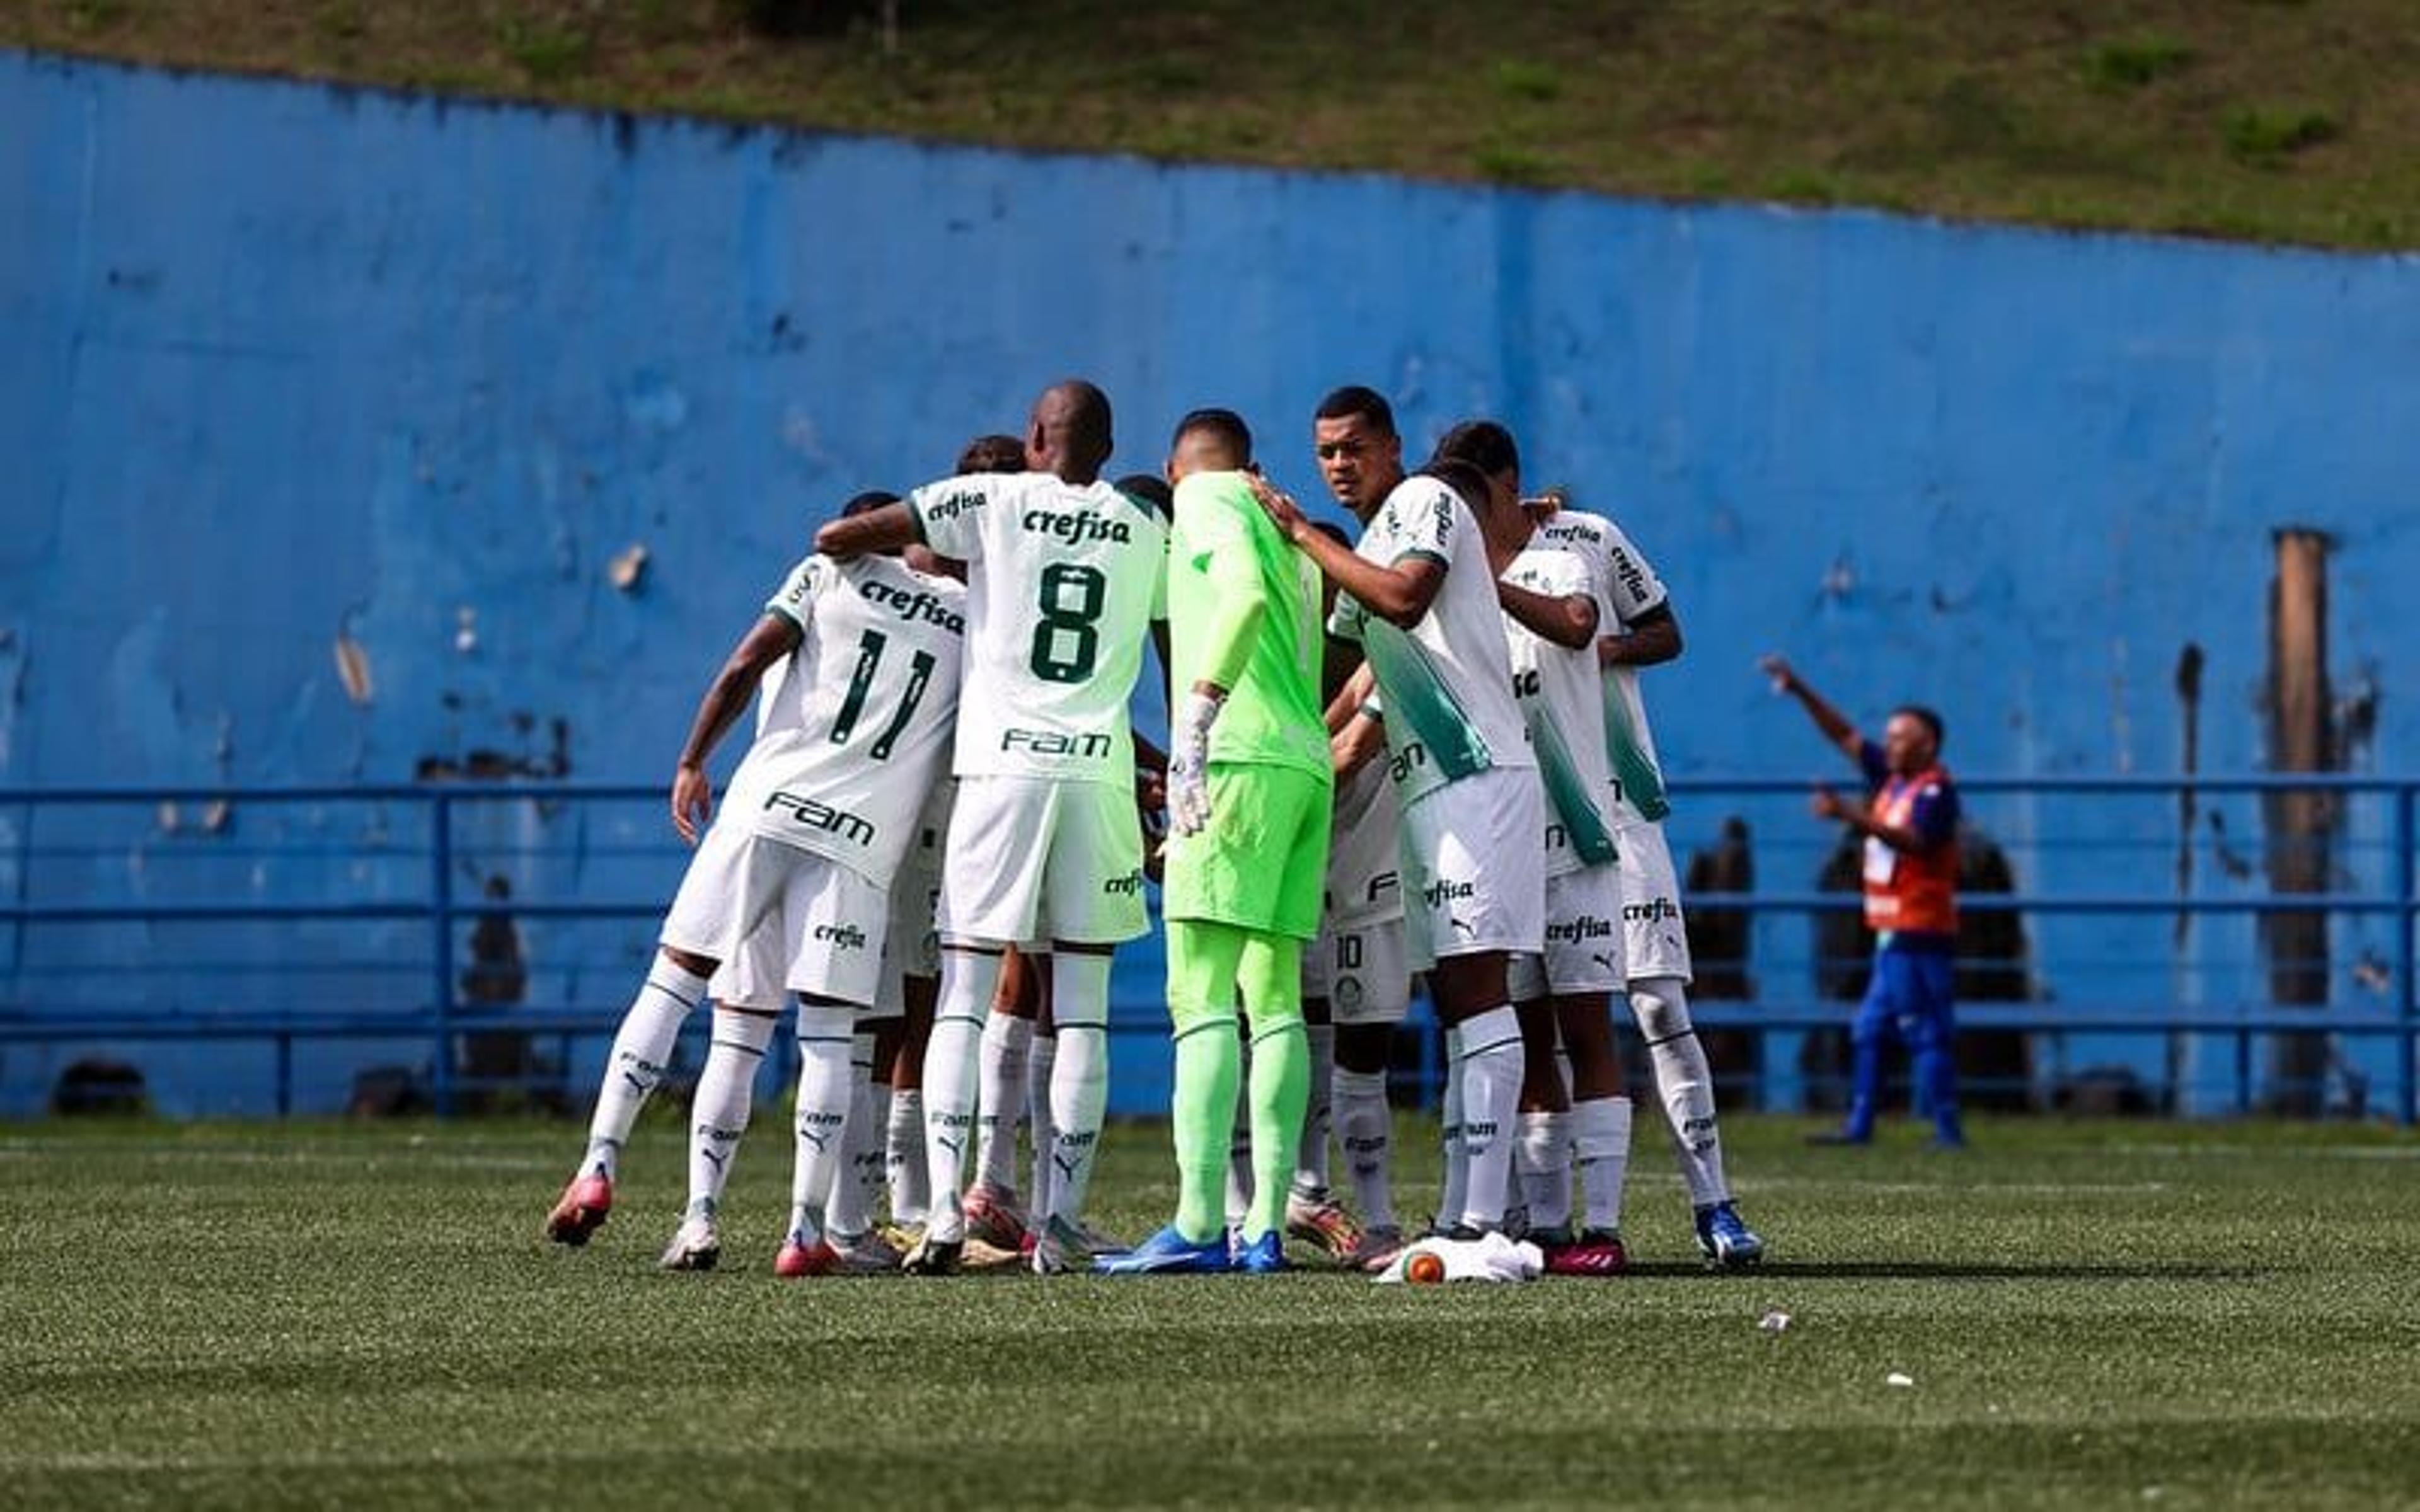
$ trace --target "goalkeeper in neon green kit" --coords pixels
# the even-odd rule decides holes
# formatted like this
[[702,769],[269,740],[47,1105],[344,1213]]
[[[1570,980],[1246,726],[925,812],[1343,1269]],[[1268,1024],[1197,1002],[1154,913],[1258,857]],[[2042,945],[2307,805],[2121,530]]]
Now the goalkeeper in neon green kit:
[[[1103,1257],[1097,1268],[1117,1274],[1282,1271],[1282,1214],[1308,1100],[1311,1065],[1300,995],[1300,954],[1319,924],[1334,781],[1318,693],[1323,643],[1318,575],[1257,506],[1250,486],[1250,433],[1233,412],[1204,409],[1178,424],[1168,471],[1175,488],[1167,595],[1175,708],[1171,722],[1164,903],[1175,1068],[1172,1125],[1181,1195],[1174,1222],[1125,1255]],[[1242,1063],[1235,1007],[1239,992],[1251,1040],[1249,1096],[1256,1195],[1232,1256],[1225,1231],[1224,1182]]]

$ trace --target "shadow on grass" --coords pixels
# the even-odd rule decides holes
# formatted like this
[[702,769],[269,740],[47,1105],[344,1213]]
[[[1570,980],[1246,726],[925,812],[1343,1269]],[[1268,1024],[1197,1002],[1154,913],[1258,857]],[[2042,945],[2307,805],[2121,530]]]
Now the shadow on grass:
[[2085,1280],[2135,1280],[2193,1281],[2261,1279],[2286,1273],[2290,1267],[2145,1262],[2024,1263],[1946,1261],[1772,1261],[1733,1273],[1714,1272],[1702,1265],[1677,1262],[1633,1263],[1630,1275],[1656,1277],[1709,1277],[1729,1274],[1746,1281],[1761,1278],[1815,1279],[2035,1281]]

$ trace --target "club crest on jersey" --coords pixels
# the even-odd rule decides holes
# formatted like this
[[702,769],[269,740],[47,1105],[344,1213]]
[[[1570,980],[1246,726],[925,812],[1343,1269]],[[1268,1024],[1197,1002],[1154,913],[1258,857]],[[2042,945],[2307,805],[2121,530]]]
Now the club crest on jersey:
[[965,626],[964,617],[951,609],[937,595],[926,590],[909,590],[877,579],[868,579],[858,585],[861,595],[869,602],[892,611],[901,621],[924,623],[939,626],[952,633],[963,635]]
[[1002,751],[1020,750],[1032,755],[1057,758],[1072,757],[1082,758],[1108,757],[1114,743],[1109,734],[1095,732],[1077,736],[1056,732],[1011,728],[1003,733],[1000,748]]
[[1125,521],[1094,512],[1063,512],[1036,508],[1028,510],[1022,517],[1023,528],[1072,546],[1103,541],[1127,545],[1132,539],[1130,528]]
[[813,797],[777,790],[766,798],[765,810],[783,810],[799,828],[832,833],[860,845],[873,845],[876,833],[876,825],[861,816],[833,807]]

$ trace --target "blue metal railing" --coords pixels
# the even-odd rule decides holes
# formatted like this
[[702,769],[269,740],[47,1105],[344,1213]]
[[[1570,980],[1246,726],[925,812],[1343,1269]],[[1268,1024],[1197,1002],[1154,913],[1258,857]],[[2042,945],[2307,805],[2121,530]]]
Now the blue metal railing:
[[[0,1041],[265,1041],[274,1047],[280,1111],[289,1106],[297,1041],[421,1038],[431,1043],[430,1089],[441,1112],[454,1109],[463,1087],[453,1048],[463,1035],[503,1032],[578,1037],[611,1033],[621,1001],[486,1010],[465,1002],[458,982],[463,926],[492,916],[530,921],[654,920],[666,898],[465,897],[457,893],[464,859],[457,825],[463,810],[535,803],[552,810],[664,802],[655,786],[504,783],[471,785],[0,789],[0,817],[15,814],[14,896],[0,901],[0,928],[16,938],[15,964],[0,960]],[[1970,814],[1984,814],[1992,797],[2210,797],[2321,792],[2389,804],[2380,885],[2306,893],[2067,889],[1967,894],[1962,907],[2044,920],[2268,917],[2297,914],[2388,920],[2393,941],[2384,971],[2394,991],[2383,1011],[2276,1004],[2245,994],[2216,1009],[2148,995],[2111,1002],[1962,1004],[1962,1025],[2033,1032],[2215,1035],[2233,1038],[2238,1105],[2251,1099],[2253,1047],[2257,1036],[2317,1033],[2391,1041],[2396,1113],[2408,1124],[2420,1118],[2420,883],[2412,864],[2420,825],[2420,780],[2337,776],[1962,778]],[[427,926],[424,996],[388,1011],[279,1006],[230,1013],[54,1003],[28,989],[27,932],[113,925],[304,924]],[[398,807],[424,815],[426,848],[383,848],[373,857],[387,881],[416,863],[426,867],[415,888],[384,897],[114,899],[99,888],[50,886],[45,870],[88,853],[31,843],[41,815],[190,804],[243,810],[330,805]],[[1772,1035],[1840,1026],[1846,1014],[1838,1002],[1767,992],[1744,1004],[1704,1003],[1699,1016],[1707,1026]],[[1700,916],[1723,909],[1757,921],[1793,916],[1810,921],[1859,906],[1854,892],[1792,890],[1692,893],[1684,903]],[[1709,799],[1768,801],[1804,795],[1806,780],[1708,778],[1674,781],[1685,810],[1706,810]],[[2193,841],[2174,834],[2109,842],[2117,855]],[[1156,1034],[1165,1027],[1157,1013],[1127,1012],[1116,1027]],[[2253,976],[2258,965],[2236,962],[2225,971]],[[613,853],[645,859],[645,843]],[[308,841],[283,854],[317,854]],[[1813,841],[1768,848],[1809,850]]]

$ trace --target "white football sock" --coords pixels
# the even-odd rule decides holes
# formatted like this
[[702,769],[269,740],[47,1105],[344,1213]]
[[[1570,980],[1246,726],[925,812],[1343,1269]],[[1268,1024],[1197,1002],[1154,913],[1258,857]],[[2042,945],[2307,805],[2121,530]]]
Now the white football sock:
[[836,1240],[861,1238],[872,1227],[874,1212],[885,1183],[889,1088],[871,1079],[874,1070],[873,1035],[860,1033],[852,1045],[851,1101],[844,1157],[829,1199],[827,1232]]
[[1691,1022],[1683,985],[1678,978],[1660,977],[1630,982],[1629,997],[1645,1043],[1676,1156],[1695,1208],[1730,1201],[1722,1153],[1713,1077],[1704,1051]]
[[1360,1072],[1339,1067],[1334,1073],[1335,1121],[1362,1219],[1371,1228],[1393,1228],[1399,1227],[1391,1196],[1391,1118],[1385,1072]]
[[1571,1220],[1573,1163],[1572,1120],[1568,1112],[1535,1111],[1520,1113],[1517,1158],[1519,1182],[1532,1231],[1567,1229]]
[[921,1227],[926,1221],[929,1202],[928,1170],[923,1144],[923,1100],[920,1088],[890,1093],[885,1165],[892,1222],[906,1227]]
[[625,1015],[609,1054],[590,1127],[588,1147],[582,1161],[583,1172],[600,1172],[610,1179],[617,1175],[619,1154],[643,1106],[661,1078],[688,1014],[706,999],[707,980],[693,975],[658,952],[642,987]]
[[1465,1205],[1458,1222],[1481,1229],[1501,1228],[1509,1203],[1518,1098],[1526,1063],[1519,1022],[1511,1005],[1502,1005],[1466,1018],[1461,1025],[1463,1048],[1463,1143],[1468,1166]]
[[1050,1089],[1055,1073],[1058,1041],[1055,1033],[1046,1035],[1036,1031],[1029,1052],[1028,1135],[1032,1172],[1026,1195],[1029,1213],[1038,1219],[1049,1211],[1049,1197],[1054,1186],[1051,1156],[1056,1126],[1049,1110]]
[[1001,954],[945,949],[935,1021],[928,1042],[922,1081],[929,1187],[928,1233],[939,1242],[962,1242],[965,1229],[961,1199],[975,1109],[980,1040],[1001,967]]
[[1059,950],[1052,955],[1054,1020],[1058,1029],[1059,1049],[1051,1082],[1053,1189],[1048,1211],[1051,1217],[1071,1227],[1080,1227],[1105,1113],[1109,1067],[1107,1020],[1111,957]]
[[1294,1194],[1312,1202],[1328,1198],[1331,1171],[1329,1154],[1333,1119],[1333,1094],[1335,1029],[1333,1025],[1306,1025],[1310,1055],[1309,1096],[1293,1185]]
[[1576,1103],[1572,1111],[1572,1134],[1585,1211],[1582,1224],[1589,1229],[1619,1230],[1632,1132],[1633,1105],[1629,1097],[1615,1097]]
[[1026,1109],[1029,1055],[1034,1036],[1032,1021],[996,1011],[990,1014],[982,1035],[977,1122],[976,1182],[1014,1192],[1017,1128]]
[[1466,1194],[1467,1165],[1463,1140],[1464,1099],[1464,1077],[1461,1050],[1463,1040],[1459,1027],[1447,1027],[1443,1032],[1446,1078],[1441,1103],[1441,1134],[1443,1156],[1443,1182],[1435,1222],[1439,1228],[1450,1228],[1459,1223]]
[[693,1094],[689,1177],[689,1213],[710,1215],[718,1207],[752,1109],[753,1084],[779,1023],[776,1018],[720,1009],[713,1015],[711,1045]]
[[854,1011],[846,1006],[800,1004],[798,1010],[797,1039],[800,1063],[795,1111],[795,1155],[789,1236],[812,1246],[824,1237],[827,1204],[837,1176],[844,1170],[852,1098]]

